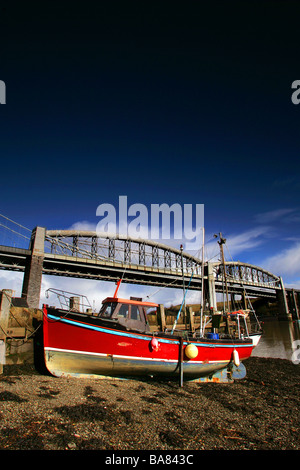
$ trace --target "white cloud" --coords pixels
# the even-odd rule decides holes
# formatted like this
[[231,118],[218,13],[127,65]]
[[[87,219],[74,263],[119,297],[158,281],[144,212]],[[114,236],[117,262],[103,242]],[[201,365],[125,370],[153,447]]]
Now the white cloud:
[[300,290],[300,279],[298,279],[292,282],[289,282],[285,283],[285,287],[290,287],[288,288],[296,289]]
[[[226,236],[226,242],[224,250],[225,258],[230,261],[235,258],[238,254],[251,249],[262,244],[265,240],[264,237],[268,236],[270,230],[270,226],[259,226],[249,230],[243,232],[239,234],[234,234]],[[216,238],[205,245],[205,253],[206,259],[211,260],[212,258],[219,259],[219,246]]]
[[296,243],[291,247],[282,251],[281,252],[266,259],[261,263],[265,268],[277,275],[284,276],[300,276],[300,243]]
[[271,211],[266,212],[257,214],[254,218],[255,222],[267,224],[277,221],[279,219],[283,220],[285,216],[295,211],[297,209],[290,208],[287,208],[283,209],[278,209]]
[[23,278],[23,273],[15,271],[10,271],[2,270],[4,271],[0,271],[0,289],[9,289],[13,290],[13,296],[18,297],[20,297],[22,292]]
[[86,221],[79,221],[72,224],[72,226],[67,230],[76,230],[81,231],[79,230],[86,231],[96,231],[96,223],[94,223]]

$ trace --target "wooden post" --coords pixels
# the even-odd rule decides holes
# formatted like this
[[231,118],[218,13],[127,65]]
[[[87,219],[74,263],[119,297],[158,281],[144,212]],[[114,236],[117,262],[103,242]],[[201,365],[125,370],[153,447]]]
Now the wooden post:
[[0,374],[3,373],[3,364],[5,364],[5,359],[6,341],[8,326],[12,295],[12,290],[8,289],[4,289],[1,293],[0,300]]
[[187,319],[189,323],[189,325],[191,332],[194,332],[194,314],[191,306],[188,306],[187,313],[188,318]]
[[183,339],[184,338],[180,337],[179,348],[179,386],[182,387],[183,387]]
[[164,306],[163,304],[159,304],[159,306],[157,312],[157,318],[158,324],[160,327],[162,332],[164,332],[166,327],[165,315]]

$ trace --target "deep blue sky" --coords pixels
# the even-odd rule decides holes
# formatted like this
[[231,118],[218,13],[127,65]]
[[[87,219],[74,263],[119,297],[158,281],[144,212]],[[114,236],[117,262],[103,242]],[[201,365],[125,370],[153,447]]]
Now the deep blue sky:
[[[205,204],[206,236],[221,231],[227,236],[233,258],[264,266],[282,275],[287,283],[300,286],[300,210],[299,191],[300,107],[291,103],[291,83],[300,78],[299,45],[299,3],[287,1],[231,2],[120,2],[45,2],[7,2],[0,8],[0,79],[5,81],[7,89],[7,104],[0,107],[1,202],[0,212],[30,228],[41,225],[51,228],[68,228],[80,220],[97,224],[96,209],[100,203],[117,204],[119,195],[128,195],[128,203]],[[293,261],[292,274],[288,268],[289,259]]]

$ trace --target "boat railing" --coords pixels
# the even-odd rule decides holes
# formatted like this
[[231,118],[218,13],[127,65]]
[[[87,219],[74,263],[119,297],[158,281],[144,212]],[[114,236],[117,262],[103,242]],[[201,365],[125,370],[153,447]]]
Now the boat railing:
[[252,335],[261,332],[261,326],[257,318],[252,318],[251,310],[238,310],[240,311],[228,312],[219,312],[208,315],[203,315],[200,325],[196,329],[200,336],[201,337],[213,334],[218,334],[223,337],[227,337],[228,336],[241,339],[248,338]]
[[92,313],[93,309],[87,297],[84,295],[57,289],[53,288],[50,288],[45,291],[45,298],[49,298],[50,294],[56,295],[60,305],[61,309],[70,311],[71,312],[77,312]]

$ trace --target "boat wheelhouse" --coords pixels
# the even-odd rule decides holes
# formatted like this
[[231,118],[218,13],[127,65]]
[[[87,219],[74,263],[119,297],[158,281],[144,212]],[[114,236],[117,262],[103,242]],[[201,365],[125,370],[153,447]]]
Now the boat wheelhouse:
[[150,332],[150,328],[147,319],[147,311],[149,308],[153,309],[158,307],[158,304],[150,302],[142,302],[142,299],[131,298],[129,299],[125,299],[114,297],[109,297],[104,300],[98,315],[96,314],[98,318],[116,323],[121,326],[143,332]]

